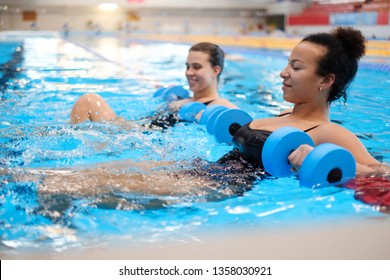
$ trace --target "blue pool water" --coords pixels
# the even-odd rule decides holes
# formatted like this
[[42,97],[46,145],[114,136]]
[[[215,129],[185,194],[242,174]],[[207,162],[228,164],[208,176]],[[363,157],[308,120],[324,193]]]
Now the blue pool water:
[[[52,36],[0,35],[0,64],[9,66],[1,68],[0,119],[0,235],[2,251],[42,248],[60,250],[120,239],[133,243],[196,239],[200,233],[232,227],[269,228],[295,224],[322,223],[353,218],[366,219],[377,217],[388,219],[388,215],[371,206],[354,199],[353,189],[330,186],[317,189],[302,188],[295,177],[288,178],[256,180],[249,189],[238,195],[224,195],[223,190],[230,186],[221,186],[214,193],[158,195],[127,191],[114,188],[86,195],[64,188],[58,191],[55,183],[46,187],[50,190],[47,194],[40,190],[42,180],[54,170],[85,169],[97,170],[94,165],[109,162],[122,162],[130,159],[137,162],[171,161],[169,172],[190,168],[195,157],[214,162],[233,147],[218,143],[199,124],[181,123],[167,130],[148,130],[111,124],[86,123],[79,125],[70,125],[68,121],[71,108],[78,97],[87,92],[96,92],[104,96],[118,114],[135,123],[151,115],[165,103],[162,99],[152,98],[157,86],[186,85],[184,67],[189,45],[183,44],[132,41],[113,38],[71,38],[67,40]],[[390,71],[387,63],[374,63],[368,59],[362,61],[356,80],[351,86],[348,104],[333,104],[331,118],[356,133],[372,154],[381,161],[390,163],[389,103],[390,95]],[[282,99],[280,71],[286,64],[288,52],[225,47],[225,51],[230,55],[241,55],[242,60],[227,60],[220,86],[220,93],[256,118],[273,116],[289,106]],[[124,172],[141,171],[136,167],[124,165]],[[32,169],[40,173],[40,178],[26,176]],[[159,177],[149,180],[150,185],[159,184]],[[77,186],[83,186],[83,178],[78,176]],[[186,187],[182,181],[178,185],[166,187]]]

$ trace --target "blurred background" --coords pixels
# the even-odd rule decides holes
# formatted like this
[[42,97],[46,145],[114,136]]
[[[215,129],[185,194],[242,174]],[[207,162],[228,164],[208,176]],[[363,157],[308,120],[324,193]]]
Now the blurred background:
[[359,28],[368,39],[390,39],[390,26],[389,22],[390,6],[390,0],[216,0],[212,1],[208,0],[65,0],[0,0],[0,31],[23,30],[59,31],[66,35],[72,33],[115,34],[175,34],[198,35],[238,35],[259,36],[263,35],[288,36],[300,36],[319,31],[328,31],[338,25],[350,25]]

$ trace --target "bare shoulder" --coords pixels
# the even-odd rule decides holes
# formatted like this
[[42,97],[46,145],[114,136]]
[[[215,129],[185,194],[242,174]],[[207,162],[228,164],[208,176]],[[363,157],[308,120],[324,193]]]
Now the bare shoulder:
[[320,125],[315,129],[313,129],[311,133],[315,139],[315,142],[319,144],[322,143],[331,143],[340,144],[353,139],[357,138],[352,132],[345,128],[335,123],[329,122],[330,123],[325,123]]
[[365,164],[376,164],[379,162],[371,156],[363,144],[355,134],[351,131],[337,124],[329,122],[329,123],[322,124],[318,127],[310,131],[309,134],[313,139],[316,145],[324,143],[332,143],[337,145],[343,147],[351,152],[354,156],[357,162]]
[[219,98],[212,103],[213,104],[217,104],[228,107],[229,108],[237,108],[237,106],[228,100],[224,98]]
[[292,108],[290,108],[282,110],[279,114],[280,115],[288,114],[292,112]]
[[264,129],[272,131],[276,128],[274,126],[273,128],[275,122],[275,118],[263,118],[259,119],[254,119],[251,124],[251,128],[258,129]]

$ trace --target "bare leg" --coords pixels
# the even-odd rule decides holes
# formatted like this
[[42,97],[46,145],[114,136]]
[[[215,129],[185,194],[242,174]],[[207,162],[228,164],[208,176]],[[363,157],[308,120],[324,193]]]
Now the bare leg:
[[[46,214],[57,220],[59,213],[63,213],[65,205],[73,198],[82,198],[91,199],[91,203],[99,206],[118,209],[122,207],[130,209],[154,209],[189,200],[198,201],[219,201],[236,195],[242,191],[240,186],[237,192],[237,187],[221,188],[226,182],[205,177],[176,170],[172,162],[136,162],[128,160],[126,161],[118,161],[74,168],[56,169],[0,168],[0,175],[5,177],[6,182],[35,182],[37,189],[37,194],[43,206],[48,210]],[[150,196],[151,200],[142,200],[143,195]]]
[[110,168],[97,165],[95,168],[91,168],[78,170],[74,169],[30,169],[20,170],[4,169],[0,168],[0,175],[12,175],[8,180],[10,182],[35,182],[38,186],[38,192],[41,194],[66,194],[76,196],[91,196],[117,191],[159,195],[204,195],[207,190],[214,189],[212,182],[205,179],[187,175],[159,170],[158,165],[150,164],[148,167],[141,163],[134,163],[131,167],[131,171],[122,169],[119,164],[115,164]]
[[118,116],[115,113],[107,103],[100,95],[92,93],[87,93],[80,97],[76,102],[73,107],[70,115],[70,119],[71,123],[76,124],[81,123],[87,120],[94,122],[99,122],[113,120]]

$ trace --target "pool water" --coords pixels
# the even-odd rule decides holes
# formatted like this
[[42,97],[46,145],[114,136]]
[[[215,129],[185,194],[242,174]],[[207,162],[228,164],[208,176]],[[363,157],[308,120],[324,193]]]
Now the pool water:
[[[10,250],[64,250],[117,239],[136,244],[172,241],[197,240],[201,233],[229,228],[271,228],[311,223],[318,224],[353,219],[390,218],[377,207],[354,199],[354,190],[342,187],[302,188],[296,177],[258,179],[243,193],[227,196],[222,193],[155,195],[116,189],[90,195],[69,195],[56,190],[57,185],[47,186],[53,191],[47,196],[40,193],[39,181],[26,179],[14,181],[13,177],[22,177],[30,170],[50,170],[59,170],[91,168],[95,165],[110,162],[122,162],[130,159],[136,162],[171,161],[170,172],[189,168],[197,157],[213,162],[233,148],[229,145],[217,143],[203,126],[193,123],[180,123],[166,130],[149,130],[122,126],[110,123],[87,123],[72,125],[68,123],[70,111],[77,98],[87,92],[95,92],[102,95],[119,115],[136,123],[165,105],[164,101],[153,96],[157,86],[186,85],[184,74],[186,56],[190,45],[129,40],[114,38],[70,38],[66,40],[50,35],[26,35],[0,34],[0,63],[8,66],[1,68],[0,119],[0,226],[1,250],[6,253]],[[330,118],[356,133],[373,156],[386,163],[390,163],[389,103],[390,95],[390,71],[388,65],[363,60],[356,79],[351,86],[348,104],[333,104]],[[274,116],[290,105],[283,102],[279,72],[286,64],[288,53],[279,51],[224,47],[228,55],[240,55],[240,60],[227,60],[220,86],[220,93],[256,118]],[[127,165],[124,172],[133,172],[132,167]],[[155,177],[149,184],[159,183]]]

